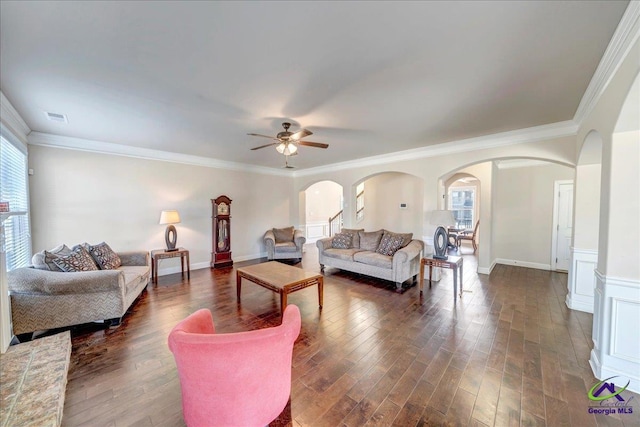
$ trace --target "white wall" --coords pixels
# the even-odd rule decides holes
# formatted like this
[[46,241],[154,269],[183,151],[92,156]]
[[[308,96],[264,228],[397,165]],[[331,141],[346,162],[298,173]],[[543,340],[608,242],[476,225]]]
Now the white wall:
[[[37,146],[30,146],[29,165],[35,172],[30,178],[33,245],[34,252],[50,248],[62,243],[73,245],[81,242],[98,243],[105,240],[115,251],[158,249],[165,247],[164,236],[165,226],[158,224],[161,209],[177,209],[183,221],[177,225],[178,245],[189,249],[192,266],[196,268],[208,267],[211,255],[211,200],[224,193],[232,199],[231,211],[232,219],[231,236],[233,257],[236,261],[264,256],[265,250],[261,239],[267,229],[295,224],[290,216],[291,178],[255,174],[158,161]],[[178,259],[162,261],[160,272],[173,270],[179,263]]]
[[596,164],[580,165],[576,166],[574,196],[574,236],[573,247],[583,249],[597,250],[598,246],[598,234],[600,210],[601,163]]
[[554,191],[554,180],[570,180],[574,178],[574,169],[564,166],[550,163],[546,165],[525,167],[498,169],[496,179],[496,203],[493,215],[495,237],[493,244],[495,259],[515,261],[513,264],[545,269],[550,269],[551,256]]
[[[415,238],[422,239],[423,213],[422,209],[423,203],[424,185],[420,178],[402,173],[390,172],[374,176],[365,181],[365,211],[363,220],[356,223],[357,227],[370,231],[385,229],[396,232],[413,233]],[[407,205],[406,209],[400,209],[401,202]],[[356,204],[354,199],[351,204]]]

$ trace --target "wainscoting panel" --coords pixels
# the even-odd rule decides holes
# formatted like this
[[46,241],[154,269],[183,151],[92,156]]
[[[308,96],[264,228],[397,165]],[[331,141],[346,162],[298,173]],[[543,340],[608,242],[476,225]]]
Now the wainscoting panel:
[[605,276],[595,270],[596,282],[593,335],[594,345],[589,362],[595,376],[602,380],[616,376],[621,376],[620,384],[629,379],[630,383],[628,389],[635,392],[640,392],[640,330],[638,326],[640,318],[640,281],[610,277]]
[[593,313],[594,311],[594,290],[596,286],[595,270],[597,266],[597,260],[598,254],[596,250],[591,250],[571,248],[571,266],[569,270],[568,285],[568,291],[565,302],[570,309]]
[[316,241],[325,237],[329,237],[329,224],[327,220],[323,222],[310,222],[305,225],[305,231],[306,243],[312,243]]

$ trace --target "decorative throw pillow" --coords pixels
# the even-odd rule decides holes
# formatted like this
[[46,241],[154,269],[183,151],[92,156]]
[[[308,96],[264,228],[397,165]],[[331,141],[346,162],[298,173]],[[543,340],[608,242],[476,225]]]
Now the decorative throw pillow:
[[359,249],[360,247],[360,243],[359,232],[364,231],[364,229],[349,229],[343,228],[340,233],[347,233],[352,235],[352,240],[351,247],[354,248]]
[[382,255],[393,256],[397,250],[401,248],[404,240],[403,236],[397,234],[385,232],[375,252],[382,254]]
[[351,248],[352,242],[352,234],[346,233],[337,233],[334,237],[332,241],[332,248],[343,249],[347,249]]
[[78,247],[68,255],[64,256],[59,256],[52,261],[63,271],[66,272],[94,271],[99,269],[98,268],[91,256],[83,247]]
[[395,233],[388,230],[383,230],[385,234],[390,234],[396,236],[400,236],[403,238],[403,242],[401,248],[405,247],[407,245],[411,242],[413,235],[413,233]]
[[274,228],[273,231],[275,239],[275,243],[293,242],[294,238],[294,226],[285,228],[279,229]]
[[89,252],[96,263],[100,269],[105,270],[110,270],[115,269],[121,266],[121,260],[119,256],[104,242],[97,245],[90,246]]
[[46,250],[37,253],[33,255],[32,260],[32,264],[36,269],[52,271],[62,271],[52,260],[58,256],[71,254],[71,249],[64,244],[48,251]]
[[379,244],[383,234],[383,230],[379,230],[374,232],[368,232],[360,231],[359,233],[360,245],[360,249],[367,250],[375,252]]

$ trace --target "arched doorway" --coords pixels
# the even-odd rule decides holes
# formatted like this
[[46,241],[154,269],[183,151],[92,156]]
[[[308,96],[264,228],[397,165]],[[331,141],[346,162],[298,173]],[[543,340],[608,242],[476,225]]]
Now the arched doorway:
[[308,243],[312,243],[320,239],[330,235],[330,225],[331,219],[341,214],[343,207],[343,186],[332,181],[326,180],[311,184],[304,192],[304,201],[305,231],[305,236]]

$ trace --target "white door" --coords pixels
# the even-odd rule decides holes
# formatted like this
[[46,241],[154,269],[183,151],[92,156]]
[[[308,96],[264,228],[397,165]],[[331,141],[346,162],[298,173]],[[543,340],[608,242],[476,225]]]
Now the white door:
[[570,264],[570,249],[572,234],[572,221],[573,217],[572,213],[573,205],[573,181],[556,181],[555,186],[554,219],[554,229],[552,257],[552,266],[554,270],[568,271]]

